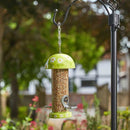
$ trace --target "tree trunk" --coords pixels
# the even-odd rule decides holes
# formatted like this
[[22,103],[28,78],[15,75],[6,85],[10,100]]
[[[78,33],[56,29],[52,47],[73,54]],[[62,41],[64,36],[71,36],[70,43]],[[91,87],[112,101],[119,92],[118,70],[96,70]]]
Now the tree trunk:
[[13,73],[12,75],[11,73],[11,90],[12,92],[10,96],[10,104],[11,114],[11,118],[17,118],[18,112],[18,103],[19,99],[18,92],[18,84],[16,76],[17,75]]
[[41,107],[42,107],[46,105],[46,97],[45,88],[40,86],[35,87],[37,88],[36,91],[37,89],[37,94],[39,98],[38,106]]
[[[0,82],[1,82],[3,75],[2,77],[3,67],[3,51],[2,42],[4,30],[4,26],[3,19],[4,11],[1,7],[0,10]],[[0,86],[0,120],[2,116],[2,107],[1,94],[1,83]]]

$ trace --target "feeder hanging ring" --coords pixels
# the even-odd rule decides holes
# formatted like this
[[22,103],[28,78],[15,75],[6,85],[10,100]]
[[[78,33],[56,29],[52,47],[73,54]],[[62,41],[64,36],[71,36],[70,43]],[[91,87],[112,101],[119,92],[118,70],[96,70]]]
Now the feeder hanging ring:
[[[75,0],[70,4],[69,4],[68,8],[67,8],[63,22],[60,22],[62,26],[64,23],[65,23],[68,16],[68,14],[72,5],[77,1],[79,0]],[[55,19],[58,11],[58,9],[55,9],[54,11],[53,22],[57,27],[58,25],[58,24]]]

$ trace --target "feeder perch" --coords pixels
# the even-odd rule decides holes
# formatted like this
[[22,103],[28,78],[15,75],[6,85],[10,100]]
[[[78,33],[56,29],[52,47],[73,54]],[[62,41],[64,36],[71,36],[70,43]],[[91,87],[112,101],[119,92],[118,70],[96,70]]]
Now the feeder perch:
[[75,68],[75,65],[73,60],[70,56],[65,54],[59,53],[60,54],[55,54],[49,57],[49,58],[46,63],[45,68],[48,69],[52,69],[52,111],[49,115],[50,118],[67,118],[72,116],[72,113],[69,111],[67,110],[71,108],[69,105],[69,98],[68,81],[68,69],[71,68]]

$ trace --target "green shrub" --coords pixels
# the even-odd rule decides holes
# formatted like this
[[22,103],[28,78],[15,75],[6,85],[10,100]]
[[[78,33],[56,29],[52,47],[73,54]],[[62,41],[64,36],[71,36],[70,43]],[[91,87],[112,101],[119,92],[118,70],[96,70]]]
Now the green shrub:
[[25,118],[27,115],[28,111],[28,107],[24,106],[20,106],[18,109],[18,119],[21,120],[25,119]]

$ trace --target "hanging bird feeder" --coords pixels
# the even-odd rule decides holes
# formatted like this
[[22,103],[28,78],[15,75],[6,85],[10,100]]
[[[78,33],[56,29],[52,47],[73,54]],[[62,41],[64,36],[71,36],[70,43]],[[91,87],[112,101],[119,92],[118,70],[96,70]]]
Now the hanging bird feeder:
[[75,64],[73,60],[69,55],[61,53],[61,27],[62,23],[58,22],[58,24],[56,24],[58,28],[58,37],[59,53],[54,55],[50,56],[46,63],[45,68],[48,69],[52,69],[52,111],[49,115],[50,118],[67,118],[72,116],[72,113],[67,109],[76,108],[74,107],[69,106],[69,97],[68,74],[68,69],[73,68],[75,68]]
[[67,110],[71,108],[69,105],[69,94],[68,87],[69,89],[68,82],[68,69],[71,68],[75,68],[75,65],[73,60],[69,55],[60,53],[59,54],[55,54],[49,57],[49,58],[46,63],[45,68],[48,69],[52,69],[52,111],[49,116],[51,118],[67,118],[72,116],[72,113],[69,111]]

